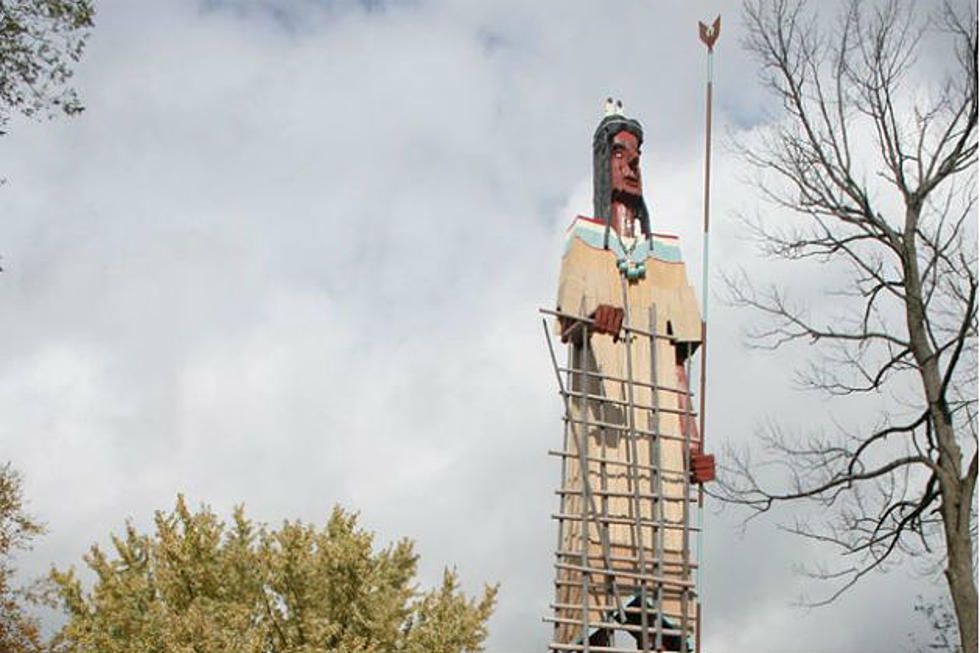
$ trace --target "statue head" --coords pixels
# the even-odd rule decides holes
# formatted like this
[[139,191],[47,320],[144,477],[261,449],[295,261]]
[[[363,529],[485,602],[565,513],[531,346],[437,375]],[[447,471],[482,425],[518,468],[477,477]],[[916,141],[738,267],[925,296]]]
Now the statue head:
[[629,218],[638,220],[643,234],[649,236],[650,229],[648,212],[642,195],[642,182],[639,164],[640,153],[643,137],[642,127],[639,122],[614,111],[605,116],[596,129],[593,141],[593,153],[594,217],[604,219],[608,228],[620,229],[623,225],[614,217],[617,209],[625,211]]

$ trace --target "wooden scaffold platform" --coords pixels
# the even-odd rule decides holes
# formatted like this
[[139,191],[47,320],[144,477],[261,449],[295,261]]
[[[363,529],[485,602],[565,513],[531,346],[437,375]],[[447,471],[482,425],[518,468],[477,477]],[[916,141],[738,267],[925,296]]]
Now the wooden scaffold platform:
[[[692,510],[698,510],[698,496],[688,463],[697,443],[690,391],[658,373],[658,354],[673,357],[674,338],[656,332],[655,306],[650,308],[651,331],[624,324],[624,337],[618,345],[627,373],[625,377],[610,376],[597,369],[590,345],[591,319],[544,309],[540,312],[565,319],[582,332],[581,346],[569,345],[567,362],[560,363],[547,322],[544,329],[564,409],[564,448],[548,452],[561,460],[561,484],[557,491],[559,510],[552,515],[559,525],[555,557],[555,602],[551,604],[554,635],[550,650],[608,652],[635,650],[615,647],[613,633],[618,630],[633,636],[640,651],[678,651],[694,649],[698,613],[691,545]],[[633,374],[642,352],[645,374]]]

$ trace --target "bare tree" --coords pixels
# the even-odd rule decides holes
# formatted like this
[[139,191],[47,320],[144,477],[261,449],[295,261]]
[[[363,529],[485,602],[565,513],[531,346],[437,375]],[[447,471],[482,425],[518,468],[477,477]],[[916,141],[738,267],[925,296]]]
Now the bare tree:
[[[745,46],[759,60],[762,80],[782,109],[764,132],[735,145],[752,170],[762,196],[787,217],[745,220],[766,255],[779,259],[836,266],[848,273],[844,287],[834,290],[833,316],[817,315],[780,286],[763,287],[740,274],[727,277],[733,303],[762,312],[764,325],[749,336],[755,346],[775,348],[804,341],[817,353],[798,377],[803,386],[834,396],[867,397],[880,413],[876,427],[798,436],[774,425],[764,429],[765,459],[754,462],[746,451],[731,452],[716,494],[762,514],[781,503],[812,502],[823,514],[819,520],[801,517],[783,528],[842,549],[845,567],[814,572],[837,583],[825,602],[831,601],[873,569],[882,568],[908,555],[941,559],[964,651],[977,651],[977,595],[974,561],[974,494],[977,477],[977,261],[976,238],[977,82],[977,18],[972,3],[935,5],[930,15],[911,2],[846,3],[834,28],[825,30],[803,1],[753,0],[744,6]],[[951,66],[924,85],[915,68],[939,59],[923,56],[937,46]],[[789,471],[785,477],[768,474],[771,464]]]
[[929,639],[924,642],[914,635],[910,635],[910,639],[916,653],[929,653],[937,651],[945,653],[952,653],[961,650],[956,619],[948,596],[935,600],[928,600],[920,595],[916,597],[914,611],[925,621],[928,628],[926,632]]

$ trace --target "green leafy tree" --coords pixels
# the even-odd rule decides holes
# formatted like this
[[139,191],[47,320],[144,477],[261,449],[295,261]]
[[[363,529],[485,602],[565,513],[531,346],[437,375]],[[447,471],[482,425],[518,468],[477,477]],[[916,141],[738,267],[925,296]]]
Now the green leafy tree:
[[94,545],[84,560],[97,579],[88,593],[73,570],[52,572],[52,579],[70,619],[53,641],[53,648],[64,653],[187,653],[234,652],[248,653],[359,652],[455,653],[480,650],[495,600],[496,587],[486,587],[479,599],[466,597],[460,590],[455,572],[445,570],[441,587],[421,593],[414,582],[418,560],[409,539],[375,551],[372,535],[358,528],[355,516],[336,507],[324,528],[288,520],[277,530],[253,523],[239,506],[227,525],[205,506],[194,514],[180,496],[173,512],[155,514],[155,534],[141,534],[129,523],[124,535],[112,537],[114,556]]
[[17,587],[13,584],[14,568],[12,562],[14,554],[18,551],[28,550],[32,539],[43,532],[43,527],[32,517],[24,512],[21,476],[8,464],[0,465],[0,651],[7,653],[27,653],[41,650],[41,641],[37,620],[25,610],[25,605],[29,604],[37,597],[29,590]]
[[94,10],[91,0],[1,0],[0,5],[0,131],[15,112],[31,117],[50,117],[60,113],[71,115],[79,113],[82,107],[76,92],[70,85],[74,64],[80,59],[93,23]]

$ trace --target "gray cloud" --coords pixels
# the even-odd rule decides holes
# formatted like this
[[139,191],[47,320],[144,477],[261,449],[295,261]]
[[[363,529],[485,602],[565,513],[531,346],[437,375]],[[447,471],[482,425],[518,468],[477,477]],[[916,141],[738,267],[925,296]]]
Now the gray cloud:
[[[131,517],[142,526],[179,491],[224,511],[242,500],[259,520],[324,519],[335,502],[357,509],[382,541],[405,535],[417,540],[426,582],[434,582],[443,564],[456,564],[470,590],[485,580],[502,582],[500,605],[491,625],[490,652],[543,650],[554,528],[549,519],[559,467],[544,452],[558,441],[560,409],[535,308],[552,302],[562,229],[577,211],[589,212],[590,137],[605,95],[619,95],[648,130],[644,168],[657,229],[681,233],[692,279],[699,279],[703,55],[695,21],[726,13],[717,64],[720,128],[747,129],[759,123],[765,101],[737,41],[739,28],[728,3],[346,3],[203,3],[105,3],[78,81],[89,110],[73,121],[14,124],[0,155],[7,219],[0,230],[6,270],[0,278],[0,414],[0,442],[25,477],[32,506],[52,530],[22,562],[27,574],[79,562],[84,550]],[[760,524],[741,537],[736,515],[707,513],[705,650],[814,651],[893,650],[906,640],[918,578],[899,572],[873,579],[832,607],[806,613],[789,605],[808,584],[792,573],[792,564],[823,555]],[[747,353],[739,344],[743,315],[716,303],[709,415],[718,422],[712,442],[746,441],[764,415],[794,415],[808,400],[788,387],[790,359]],[[714,256],[718,266],[739,262],[766,275],[725,215],[755,203],[750,190],[734,181],[739,163],[717,151]]]

